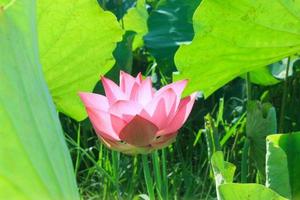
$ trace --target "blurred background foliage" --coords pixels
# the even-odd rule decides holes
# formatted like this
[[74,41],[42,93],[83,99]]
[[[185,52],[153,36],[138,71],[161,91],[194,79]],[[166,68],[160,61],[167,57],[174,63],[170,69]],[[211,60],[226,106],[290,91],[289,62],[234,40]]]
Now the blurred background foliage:
[[[158,151],[162,163],[166,163],[167,185],[161,190],[170,199],[213,199],[217,196],[210,161],[213,152],[222,150],[226,161],[233,163],[236,167],[236,172],[232,180],[239,182],[258,183],[265,184],[264,157],[259,157],[265,154],[265,137],[274,132],[291,132],[300,130],[300,114],[299,110],[300,100],[300,57],[296,55],[272,64],[250,72],[232,80],[222,87],[205,98],[204,94],[200,95],[188,121],[181,130],[175,143],[163,151]],[[173,81],[173,73],[178,74],[178,70],[174,61],[174,57],[180,45],[190,44],[194,37],[193,22],[193,16],[201,0],[98,0],[100,6],[105,10],[112,12],[117,18],[124,32],[122,41],[118,42],[113,54],[116,61],[113,67],[104,75],[118,82],[119,71],[123,70],[134,75],[141,71],[144,76],[151,76],[154,86],[158,88]],[[77,122],[60,112],[60,118],[71,152],[80,192],[84,199],[141,199],[146,198],[142,194],[146,189],[144,182],[139,180],[143,178],[139,156],[133,157],[113,153],[98,141],[88,119],[81,122]],[[248,140],[250,152],[250,159],[246,170],[243,162],[243,150]],[[98,83],[93,90],[98,93],[103,93],[103,87]],[[210,140],[217,140],[218,146],[210,146]],[[282,98],[285,94],[287,98],[282,106]],[[251,99],[251,106],[247,107],[247,102]],[[259,126],[263,130],[256,130]],[[258,131],[261,135],[257,136]],[[246,125],[250,122],[250,126]]]

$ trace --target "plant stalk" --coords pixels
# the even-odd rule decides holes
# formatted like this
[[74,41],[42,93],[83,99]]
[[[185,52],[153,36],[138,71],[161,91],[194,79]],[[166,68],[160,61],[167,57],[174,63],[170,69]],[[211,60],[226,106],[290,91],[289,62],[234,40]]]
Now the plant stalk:
[[[245,139],[245,140],[242,153],[241,170],[241,183],[247,183],[247,177],[249,169],[249,161],[248,163],[249,155],[249,140],[247,137],[247,133]],[[246,75],[246,80],[247,98],[247,108],[249,103],[252,99],[252,91],[251,78],[250,73],[249,71]],[[246,127],[246,131],[247,129],[249,127]],[[248,112],[247,113],[248,115]]]
[[113,173],[114,179],[117,192],[117,196],[119,200],[121,199],[120,189],[119,184],[119,159],[120,153],[115,151],[112,151],[112,157]]
[[245,142],[243,148],[242,155],[241,172],[241,183],[247,183],[248,167],[249,169],[248,163],[249,165],[248,161],[249,149],[249,141],[247,137],[245,140]]
[[155,196],[154,192],[153,181],[151,175],[149,166],[148,159],[147,155],[143,154],[141,155],[142,157],[142,161],[144,173],[144,176],[146,184],[147,190],[149,197],[150,200],[155,200]]
[[285,78],[284,87],[283,95],[282,99],[280,115],[279,128],[279,132],[282,133],[284,132],[284,122],[286,105],[287,101],[288,89],[288,80],[290,65],[290,57],[288,57],[288,62],[287,62]]
[[162,191],[162,195],[163,199],[168,199],[168,183],[167,170],[167,166],[166,151],[164,147],[162,150],[162,174],[163,178]]
[[[76,152],[76,156],[75,169],[75,175],[77,176],[78,171],[79,167],[80,157],[80,150],[81,149],[77,148]],[[76,143],[77,147],[81,147],[79,146],[81,145],[80,143],[80,131],[81,129],[80,122],[78,127],[77,134],[77,145]]]
[[247,95],[247,101],[250,102],[248,101],[252,100],[252,89],[251,80],[250,73],[249,71],[246,75],[246,81]]
[[162,194],[162,179],[161,181],[162,175],[161,177],[160,161],[158,152],[157,150],[152,153],[152,158],[154,171],[156,187],[158,194]]

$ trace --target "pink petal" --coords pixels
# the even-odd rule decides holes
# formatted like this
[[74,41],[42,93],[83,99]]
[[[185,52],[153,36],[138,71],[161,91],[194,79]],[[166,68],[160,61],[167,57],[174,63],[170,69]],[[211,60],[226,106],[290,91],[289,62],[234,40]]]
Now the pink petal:
[[127,99],[125,94],[123,92],[119,87],[119,86],[109,79],[105,78],[106,77],[101,76],[101,80],[105,91],[105,93],[110,105],[111,105],[118,100],[125,100]]
[[93,108],[105,111],[107,111],[109,107],[108,101],[106,97],[102,95],[93,93],[80,92],[79,95],[85,106],[86,107]]
[[129,97],[133,86],[136,82],[136,78],[132,77],[131,75],[123,71],[120,71],[120,87],[123,92],[128,96],[126,97]]
[[172,88],[168,88],[168,89],[162,92],[158,95],[155,95],[153,99],[146,105],[145,109],[151,116],[155,113],[158,108],[158,104],[161,100],[165,101],[165,109],[164,109],[167,114],[168,115],[172,110],[174,102],[176,99],[176,94]]
[[140,71],[136,77],[136,82],[140,84],[142,83],[142,75]]
[[[114,129],[112,125],[113,125],[110,114],[106,112],[105,111],[87,107],[86,109],[89,116],[89,118],[97,134],[103,137],[107,138],[111,140],[115,140],[119,141],[120,140],[118,135],[116,131]],[[118,121],[120,124],[121,119]]]
[[146,105],[152,100],[153,96],[153,91],[151,77],[150,79],[149,77],[142,81],[142,82],[139,88],[138,95],[138,102],[143,105],[145,106]]
[[137,102],[125,100],[119,100],[110,107],[109,112],[114,115],[119,117],[128,122],[136,115],[140,113],[143,108],[142,105],[138,104]]
[[[157,91],[155,95],[159,95],[165,91],[171,88],[172,88],[175,93],[176,93],[177,97],[176,101],[175,110],[177,110],[181,97],[181,95],[183,91],[187,84],[188,80],[182,80],[175,82],[167,85],[163,87],[158,91]],[[175,113],[171,113],[170,119],[171,117],[172,119]]]
[[175,107],[176,101],[177,96],[171,87],[163,92],[159,95],[154,97],[153,99],[145,108],[141,113],[142,116],[147,119],[154,123],[160,129],[162,129],[166,127],[168,123],[171,119],[170,116],[173,116],[175,111]]
[[156,133],[158,129],[154,124],[138,115],[136,115],[122,130],[119,135],[120,139],[132,145],[141,147],[142,146],[146,146],[150,144],[153,140],[155,137]]
[[175,82],[167,85],[163,87],[159,90],[157,91],[156,95],[158,95],[165,91],[166,90],[170,89],[171,87],[179,98],[180,97],[183,91],[187,84],[188,80],[181,80],[176,82]]
[[166,129],[162,130],[158,133],[158,135],[162,135],[171,133],[175,132],[180,128],[181,128],[187,119],[191,111],[194,104],[197,93],[197,91],[189,96],[181,100],[177,111],[174,117],[170,123],[168,125]]
[[134,83],[134,84],[130,93],[129,99],[132,101],[137,101],[138,99],[138,95],[140,84],[138,83]]
[[118,136],[119,138],[119,135],[122,129],[126,126],[127,122],[125,121],[121,118],[112,114],[110,114],[111,125],[113,129],[113,130]]

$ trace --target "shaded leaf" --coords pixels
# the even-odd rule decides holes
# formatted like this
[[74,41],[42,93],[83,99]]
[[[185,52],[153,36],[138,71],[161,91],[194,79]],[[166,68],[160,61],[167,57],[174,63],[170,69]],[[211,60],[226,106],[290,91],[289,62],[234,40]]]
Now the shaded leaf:
[[265,164],[266,146],[265,142],[268,135],[273,134],[277,132],[277,128],[276,111],[274,107],[269,103],[262,103],[254,101],[249,101],[247,107],[246,135],[250,142],[250,157],[255,163],[262,175],[265,175]]
[[116,60],[116,62],[114,68],[117,68],[117,74],[115,74],[114,78],[119,77],[119,71],[122,70],[127,72],[130,73],[132,68],[133,59],[132,46],[134,39],[134,33],[132,32],[127,32],[123,35],[123,39],[122,41],[118,43],[117,47],[113,53]]
[[149,31],[144,38],[145,45],[153,56],[155,57],[158,64],[159,69],[167,76],[171,76],[176,69],[174,62],[174,56],[180,44],[186,43],[190,43],[194,35],[193,27],[192,22],[192,17],[195,10],[199,4],[201,0],[160,0],[154,10],[150,14],[148,24]]
[[192,17],[194,12],[196,8],[199,4],[201,0],[161,0],[156,7],[151,13],[148,20],[149,32],[145,37],[145,42],[147,47],[151,49],[156,49],[170,47],[176,47],[184,43],[190,43],[194,35]]

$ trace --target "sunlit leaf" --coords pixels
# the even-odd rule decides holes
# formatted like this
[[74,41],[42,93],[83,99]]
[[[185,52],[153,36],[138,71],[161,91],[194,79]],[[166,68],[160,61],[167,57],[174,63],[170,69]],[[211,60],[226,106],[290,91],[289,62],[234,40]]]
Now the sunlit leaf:
[[60,199],[69,200],[75,200],[79,199],[76,186],[71,159],[65,142],[63,134],[54,105],[44,79],[38,56],[37,39],[35,15],[35,1],[30,0],[26,0],[11,1],[11,4],[2,4],[9,2],[0,0],[0,83],[0,137],[0,199],[19,200],[56,200]]
[[80,0],[76,1],[68,0],[52,1],[38,0],[38,25],[40,52],[44,73],[54,101],[58,110],[72,117],[77,120],[83,120],[86,116],[86,112],[78,96],[78,91],[92,91],[101,74],[105,74],[113,65],[115,61],[112,54],[117,42],[121,40],[123,32],[121,28],[113,14],[109,12],[105,12],[101,9],[96,0]]
[[[291,189],[292,199],[296,200],[300,198],[300,170],[299,166],[300,160],[300,133],[298,132],[299,133],[284,134],[280,134],[268,136],[267,139],[268,143],[272,143],[273,146],[280,148],[285,152],[287,159],[288,169],[289,173],[289,177]],[[284,168],[286,160],[281,160],[279,163],[277,159],[276,165],[282,164],[281,162],[283,162],[282,168],[283,166]],[[278,170],[278,168],[277,168],[273,166],[268,166],[272,168],[268,170]],[[282,181],[282,178],[281,180],[276,177],[272,177],[277,181]],[[282,187],[282,183],[281,185],[277,184],[278,187]],[[270,153],[269,157],[274,155],[272,155],[270,151],[269,153]],[[275,186],[274,182],[272,187]],[[279,189],[280,192],[283,189]],[[279,167],[279,170],[283,170],[281,169]],[[274,189],[275,190],[278,188]]]
[[189,87],[186,91],[187,94],[193,91],[200,90],[204,92],[206,97],[234,78],[249,71],[255,70],[280,60],[290,55],[300,52],[300,1],[284,0],[265,1],[251,0],[231,0],[227,1],[217,0],[204,0],[200,5],[193,16],[195,36],[191,45],[183,45],[177,52],[175,58],[175,62],[180,74],[175,79],[189,78],[190,82]]
[[288,200],[275,192],[268,188],[262,185],[256,184],[224,184],[219,187],[221,198],[220,200]]
[[291,187],[290,185],[289,174],[287,156],[285,152],[279,147],[274,145],[271,141],[267,141],[267,145],[266,164],[266,185],[267,187],[272,189],[277,192],[281,195],[289,199],[291,199]]

